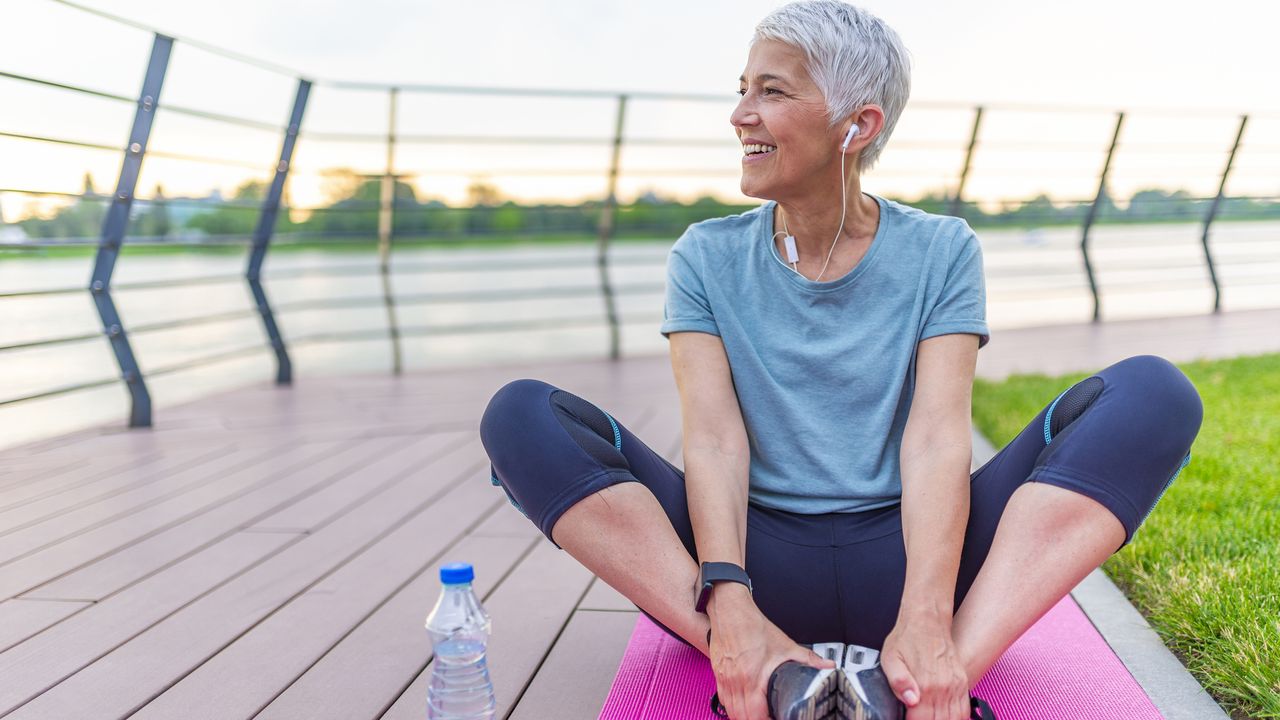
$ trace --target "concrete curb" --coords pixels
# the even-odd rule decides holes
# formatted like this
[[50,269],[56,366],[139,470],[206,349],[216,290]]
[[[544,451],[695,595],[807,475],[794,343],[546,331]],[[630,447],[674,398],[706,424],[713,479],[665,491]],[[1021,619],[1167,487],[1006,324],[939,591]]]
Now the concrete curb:
[[1100,570],[1095,570],[1071,592],[1072,596],[1151,700],[1166,720],[1229,720],[1229,717],[1164,644],[1148,623],[1113,582]]
[[[1230,720],[1230,718],[1163,643],[1145,619],[1117,587],[1101,570],[1097,568],[1071,591],[1071,595],[1166,720]],[[973,466],[975,470],[996,454],[994,446],[974,428],[973,433]]]

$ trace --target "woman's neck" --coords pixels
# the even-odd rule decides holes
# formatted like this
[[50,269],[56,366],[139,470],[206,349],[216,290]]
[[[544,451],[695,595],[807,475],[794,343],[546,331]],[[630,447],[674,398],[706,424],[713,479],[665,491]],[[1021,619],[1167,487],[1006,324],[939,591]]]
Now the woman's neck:
[[[839,230],[838,253],[840,245],[852,246],[857,240],[874,238],[879,222],[879,208],[876,199],[862,194],[858,177],[854,175],[847,186],[845,214],[841,230],[841,211],[839,195],[779,201],[775,213],[775,231],[788,232],[795,237],[797,249],[801,257],[826,259]],[[776,238],[781,244],[781,235]]]

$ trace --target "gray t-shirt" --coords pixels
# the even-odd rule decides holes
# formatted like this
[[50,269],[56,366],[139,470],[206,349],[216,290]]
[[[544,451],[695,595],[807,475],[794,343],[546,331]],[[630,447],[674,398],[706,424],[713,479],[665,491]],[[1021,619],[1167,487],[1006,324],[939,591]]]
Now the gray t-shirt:
[[976,235],[963,219],[932,214],[875,196],[880,206],[880,223],[870,248],[852,272],[831,282],[813,282],[784,266],[772,238],[775,201],[741,214],[692,224],[668,253],[663,332],[698,331],[722,337],[750,445],[750,501],[764,506],[799,513],[855,512],[895,505],[901,499],[900,446],[914,389],[916,346],[922,339],[955,332],[979,335],[980,348],[989,342],[981,248]]

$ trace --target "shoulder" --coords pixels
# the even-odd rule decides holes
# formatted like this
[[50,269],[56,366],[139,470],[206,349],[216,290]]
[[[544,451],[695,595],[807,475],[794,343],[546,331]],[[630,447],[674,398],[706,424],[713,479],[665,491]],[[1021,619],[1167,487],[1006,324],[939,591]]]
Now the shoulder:
[[892,216],[891,222],[913,237],[934,242],[941,241],[944,248],[967,243],[971,239],[976,240],[976,235],[965,219],[953,216],[931,213],[900,202],[884,199],[885,207]]
[[722,249],[736,247],[756,237],[761,225],[765,220],[769,202],[741,213],[708,219],[689,225],[673,247],[673,252],[687,252],[692,251],[709,254]]
[[894,245],[914,247],[921,261],[936,270],[945,271],[955,265],[963,263],[975,256],[981,257],[981,247],[978,237],[965,219],[953,216],[931,213],[902,203],[885,199],[886,211],[892,214],[889,219],[896,239]]

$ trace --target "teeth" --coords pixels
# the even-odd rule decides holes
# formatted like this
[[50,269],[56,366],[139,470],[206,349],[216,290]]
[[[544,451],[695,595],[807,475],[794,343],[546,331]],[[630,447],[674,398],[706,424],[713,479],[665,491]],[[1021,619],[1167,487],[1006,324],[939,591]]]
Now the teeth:
[[776,149],[776,147],[762,144],[745,144],[743,147],[745,154],[750,155],[770,152]]

